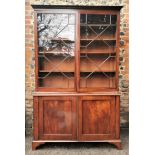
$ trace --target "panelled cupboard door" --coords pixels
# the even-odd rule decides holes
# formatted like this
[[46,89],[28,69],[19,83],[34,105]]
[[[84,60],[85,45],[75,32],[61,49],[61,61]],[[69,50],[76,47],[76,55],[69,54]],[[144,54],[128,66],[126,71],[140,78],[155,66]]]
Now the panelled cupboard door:
[[76,104],[75,99],[77,98],[71,97],[39,97],[39,139],[42,140],[75,140],[77,136],[76,117]]
[[79,98],[78,111],[78,117],[79,121],[78,128],[78,139],[82,141],[105,140],[115,138],[116,117],[115,116],[116,113],[115,108],[115,97],[109,96],[83,96]]

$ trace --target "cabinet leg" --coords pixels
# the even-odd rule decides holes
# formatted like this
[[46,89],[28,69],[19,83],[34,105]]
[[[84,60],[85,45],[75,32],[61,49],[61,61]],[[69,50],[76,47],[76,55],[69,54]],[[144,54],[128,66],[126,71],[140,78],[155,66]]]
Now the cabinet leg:
[[122,148],[121,142],[109,142],[112,144],[116,146],[118,150],[121,150]]
[[33,141],[32,144],[32,150],[36,150],[37,147],[43,144],[45,144],[45,142],[41,142]]

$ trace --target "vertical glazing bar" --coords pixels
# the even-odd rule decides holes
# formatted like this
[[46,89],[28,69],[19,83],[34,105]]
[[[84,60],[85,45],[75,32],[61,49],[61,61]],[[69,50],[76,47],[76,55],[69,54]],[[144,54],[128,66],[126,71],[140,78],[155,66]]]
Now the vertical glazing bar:
[[77,11],[76,16],[76,36],[75,43],[76,41],[75,55],[76,55],[75,57],[76,63],[75,61],[76,66],[75,64],[76,68],[76,90],[79,91],[80,85],[80,77],[81,79],[80,74],[80,13],[81,12]]
[[69,87],[69,79],[67,79],[68,81],[68,89]]
[[[88,33],[88,24],[87,13],[86,16],[86,22],[87,26],[86,24],[87,30],[87,35]],[[87,87],[87,78],[86,80],[86,89]],[[86,52],[88,50],[86,45]]]
[[111,24],[111,14],[110,16],[110,26]]

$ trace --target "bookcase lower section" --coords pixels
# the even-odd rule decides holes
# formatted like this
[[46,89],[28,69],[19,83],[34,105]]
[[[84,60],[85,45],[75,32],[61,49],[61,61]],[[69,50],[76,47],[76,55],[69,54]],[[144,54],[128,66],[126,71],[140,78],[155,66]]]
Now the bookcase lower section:
[[35,150],[38,146],[47,142],[106,142],[114,144],[119,150],[121,148],[120,133],[120,119],[119,110],[120,106],[119,99],[119,95],[94,95],[86,94],[82,95],[78,94],[62,95],[54,95],[34,96],[34,139],[32,143],[32,149]]

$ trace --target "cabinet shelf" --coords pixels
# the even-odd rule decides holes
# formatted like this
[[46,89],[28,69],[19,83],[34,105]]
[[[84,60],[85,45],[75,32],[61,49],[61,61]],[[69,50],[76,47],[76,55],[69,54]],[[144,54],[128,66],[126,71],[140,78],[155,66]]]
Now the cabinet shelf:
[[38,57],[42,57],[43,54],[50,56],[57,57],[64,57],[69,56],[71,59],[71,57],[74,58],[75,56],[74,51],[69,53],[70,52],[66,52],[66,53],[61,51],[59,52],[55,52],[51,51],[53,52],[49,51],[48,52],[44,51],[46,52],[42,51],[42,52],[37,53],[41,55],[38,55]]
[[98,26],[96,27],[105,26],[112,26],[116,27],[118,25],[114,24],[82,24],[81,22],[80,26]]
[[88,51],[84,50],[82,50],[81,49],[80,54],[112,54],[117,52],[114,50],[86,50]]
[[87,35],[89,36],[81,35],[81,36],[80,40],[83,41],[87,40],[90,41],[88,40],[92,41],[92,40],[96,41],[100,41],[104,40],[107,41],[116,40],[116,36],[113,34],[105,34],[101,35],[97,37],[97,35]]
[[59,38],[55,38],[57,39],[53,38],[48,38],[46,39],[40,39],[43,41],[47,41],[47,40],[59,42],[62,41],[73,43],[76,41],[67,39]]
[[86,49],[88,50],[81,49],[80,52],[82,54],[107,54],[116,53],[116,48],[109,48],[107,49]]
[[[117,71],[115,70],[103,70],[101,71],[97,70],[99,71],[94,71],[93,73],[103,73],[101,72],[108,73],[115,73]],[[92,72],[93,71],[80,71],[80,73],[92,73]]]
[[[39,70],[40,73],[50,73],[48,72],[55,73],[62,73],[60,72],[65,73],[75,73],[72,71],[60,71],[62,72],[58,71],[52,71],[52,72],[49,70]],[[115,70],[101,70],[103,71],[98,70],[93,72],[95,73],[99,73],[103,72],[112,73],[117,71]],[[79,72],[84,73],[90,73],[94,70],[82,70]]]
[[91,40],[98,41],[116,41],[116,36],[113,34],[108,34],[110,35],[104,34],[102,35],[101,35],[97,37],[97,35],[91,35],[85,36],[87,35],[81,35],[80,41],[93,41]]
[[65,73],[74,73],[74,71],[58,71],[56,70],[51,72],[51,70],[39,70],[40,73],[50,73],[48,72],[55,73],[62,73],[60,72]]
[[[69,53],[65,52],[67,53],[60,51],[61,52],[48,51],[42,51],[38,53],[41,54],[59,54],[57,55],[61,54],[59,55],[64,55],[71,54]],[[70,52],[73,53],[75,52]]]
[[115,38],[100,38],[96,39],[92,38],[81,38],[80,41],[93,41],[91,40],[98,41],[103,41],[101,40],[106,41],[115,41],[117,39]]

